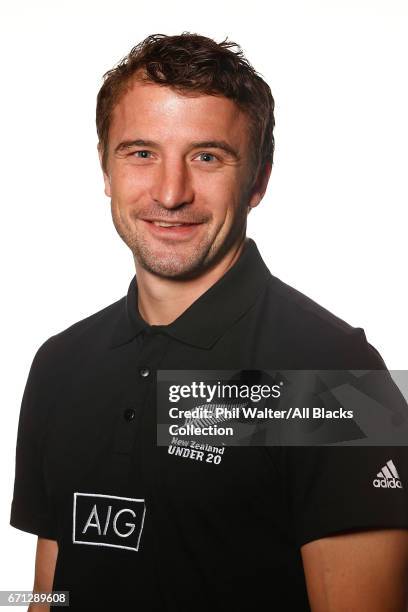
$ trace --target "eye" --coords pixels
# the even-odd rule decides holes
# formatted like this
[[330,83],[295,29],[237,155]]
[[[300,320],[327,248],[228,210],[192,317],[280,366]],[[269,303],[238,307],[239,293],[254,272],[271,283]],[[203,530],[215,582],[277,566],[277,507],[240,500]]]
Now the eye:
[[217,160],[216,156],[213,154],[207,152],[203,152],[198,155],[199,159],[201,156],[202,160],[202,161],[209,162],[216,160]]
[[137,151],[134,151],[131,155],[135,157],[143,159],[147,159],[151,152],[146,150],[141,150]]

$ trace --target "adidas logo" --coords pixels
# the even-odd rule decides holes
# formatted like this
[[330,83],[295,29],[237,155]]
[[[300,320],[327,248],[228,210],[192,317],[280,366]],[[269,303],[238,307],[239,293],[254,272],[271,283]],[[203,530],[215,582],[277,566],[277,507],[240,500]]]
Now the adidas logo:
[[395,466],[392,460],[389,460],[382,468],[373,481],[374,487],[379,488],[396,488],[403,489],[402,484],[399,475]]

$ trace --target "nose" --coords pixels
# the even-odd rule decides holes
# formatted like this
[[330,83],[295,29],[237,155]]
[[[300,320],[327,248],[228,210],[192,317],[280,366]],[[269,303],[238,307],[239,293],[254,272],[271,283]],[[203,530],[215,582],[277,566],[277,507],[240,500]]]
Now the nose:
[[192,202],[194,198],[194,194],[190,172],[184,160],[168,159],[161,162],[156,171],[151,191],[151,195],[154,201],[160,205],[168,209],[177,208]]

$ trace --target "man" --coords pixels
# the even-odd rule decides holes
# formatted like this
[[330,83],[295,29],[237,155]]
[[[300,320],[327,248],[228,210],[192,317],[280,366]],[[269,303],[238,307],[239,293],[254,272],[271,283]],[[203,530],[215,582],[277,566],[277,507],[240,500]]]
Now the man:
[[[11,525],[38,535],[35,590],[69,590],[71,609],[226,610],[401,611],[405,609],[408,559],[407,458],[398,448],[343,448],[280,446],[227,446],[198,454],[176,452],[156,443],[156,385],[161,371],[262,371],[274,369],[382,369],[385,365],[360,328],[352,328],[269,273],[253,241],[245,238],[247,214],[260,203],[268,184],[273,158],[274,101],[268,86],[231,42],[216,43],[205,37],[184,33],[179,36],[150,35],[107,75],[97,99],[98,150],[115,228],[133,254],[136,271],[126,297],[48,339],[35,355],[22,401],[16,456],[16,471]],[[379,489],[371,484],[378,471],[389,464],[400,487]]]

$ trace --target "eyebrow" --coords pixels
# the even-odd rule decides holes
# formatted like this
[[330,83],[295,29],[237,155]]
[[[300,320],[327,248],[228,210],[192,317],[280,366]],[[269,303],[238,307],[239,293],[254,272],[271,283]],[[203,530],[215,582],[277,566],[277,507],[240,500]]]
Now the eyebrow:
[[[240,156],[237,150],[233,148],[230,144],[223,140],[211,140],[207,141],[197,141],[190,143],[190,147],[194,149],[199,148],[209,148],[220,149],[231,155],[234,159],[239,160]],[[114,152],[117,153],[130,148],[138,146],[147,147],[159,147],[158,143],[150,140],[138,139],[133,140],[121,141],[115,148]]]

